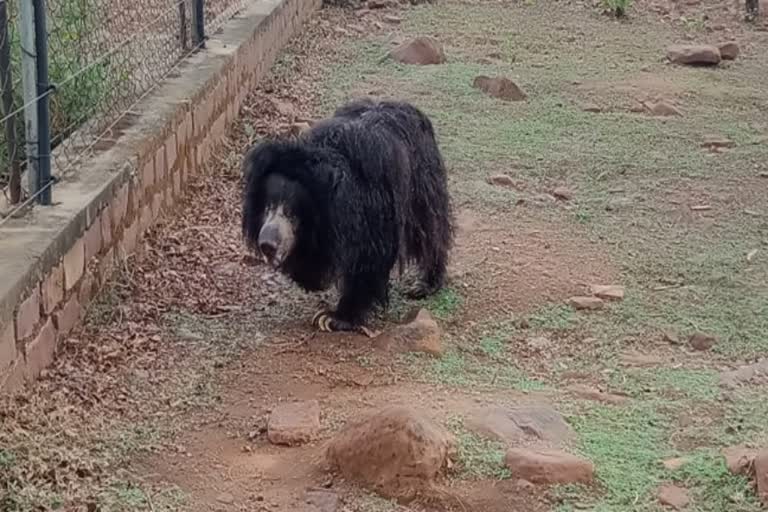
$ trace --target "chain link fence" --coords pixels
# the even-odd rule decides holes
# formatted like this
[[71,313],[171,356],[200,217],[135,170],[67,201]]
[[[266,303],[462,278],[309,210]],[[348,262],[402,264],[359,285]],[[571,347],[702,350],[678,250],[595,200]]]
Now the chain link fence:
[[[0,84],[2,91],[0,142],[0,183],[6,204],[30,202],[41,189],[49,187],[55,179],[70,174],[95,150],[107,147],[120,135],[120,122],[144,96],[167,77],[184,58],[204,45],[204,34],[219,27],[242,7],[245,0],[0,0]],[[44,53],[36,50],[35,34],[39,37],[42,29],[47,43],[47,62],[42,63],[48,74],[48,84],[40,84],[40,60]],[[52,150],[47,156],[44,149],[35,147],[44,130],[48,130]],[[52,181],[38,177],[49,155]],[[41,118],[38,103],[46,100],[49,112]],[[39,26],[42,17],[48,27]],[[22,180],[20,175],[26,171],[27,178]]]

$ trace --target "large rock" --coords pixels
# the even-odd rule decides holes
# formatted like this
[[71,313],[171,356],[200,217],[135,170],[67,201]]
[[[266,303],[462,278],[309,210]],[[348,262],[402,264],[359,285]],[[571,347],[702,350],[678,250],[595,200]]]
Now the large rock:
[[433,38],[424,36],[420,36],[405,42],[392,50],[390,53],[391,58],[401,63],[415,65],[433,65],[445,63],[446,59],[445,54],[441,44]]
[[672,62],[676,64],[691,65],[718,65],[722,58],[719,50],[716,46],[708,45],[673,45],[667,49],[667,58]]
[[601,299],[619,301],[624,299],[625,293],[625,287],[618,285],[591,285],[590,290],[593,295]]
[[718,49],[720,53],[723,60],[735,60],[740,53],[740,49],[739,45],[735,42],[725,42],[718,45]]
[[643,104],[650,114],[654,116],[664,117],[677,116],[683,116],[682,112],[675,106],[665,100],[661,100],[657,102],[649,102]]
[[543,441],[549,444],[558,446],[571,442],[575,437],[574,431],[561,415],[551,407],[544,405],[533,405],[509,408],[497,407],[476,411],[466,419],[466,427],[476,434],[502,442],[508,446],[512,446],[532,441]]
[[594,479],[594,467],[592,463],[581,458],[562,451],[550,450],[535,450],[513,449],[508,451],[505,457],[505,464],[515,478],[521,479],[536,484],[552,484],[589,483]]
[[473,82],[473,87],[478,89],[495,98],[507,101],[524,101],[528,96],[511,80],[505,77],[497,77],[477,76]]
[[413,498],[421,492],[431,489],[435,480],[443,469],[449,466],[456,452],[456,442],[452,435],[425,416],[408,407],[392,406],[360,421],[347,425],[326,447],[326,458],[329,464],[348,479],[357,481],[386,497],[404,499]]
[[422,352],[436,356],[442,355],[443,347],[441,342],[442,332],[438,324],[426,309],[420,309],[412,320],[404,324],[393,327],[392,329],[381,334],[375,338],[375,346],[381,349],[399,351]]
[[313,440],[320,431],[320,408],[317,400],[302,402],[295,402],[280,405],[273,410],[269,418],[267,428],[268,440],[274,444],[291,446],[306,443]]
[[684,488],[675,485],[665,484],[658,488],[658,496],[659,502],[662,506],[676,510],[683,510],[690,502],[688,491]]
[[734,370],[726,371],[720,374],[720,385],[730,388],[735,388],[743,384],[756,383],[763,383],[768,382],[768,358],[762,359],[755,363],[748,365],[742,366]]
[[741,445],[728,447],[723,449],[722,453],[725,458],[726,464],[730,472],[736,475],[747,476],[751,474],[757,454],[757,450]]

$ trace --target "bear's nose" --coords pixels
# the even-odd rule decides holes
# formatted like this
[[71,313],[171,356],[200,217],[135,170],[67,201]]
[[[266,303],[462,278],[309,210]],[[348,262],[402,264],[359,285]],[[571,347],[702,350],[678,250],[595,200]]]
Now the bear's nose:
[[261,252],[267,259],[271,261],[275,256],[277,251],[277,247],[271,242],[260,242],[259,247]]

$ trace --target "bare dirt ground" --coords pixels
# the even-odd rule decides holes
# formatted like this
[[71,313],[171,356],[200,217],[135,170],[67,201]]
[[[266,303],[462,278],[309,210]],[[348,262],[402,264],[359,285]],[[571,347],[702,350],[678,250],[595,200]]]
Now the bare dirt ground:
[[[624,21],[613,20],[591,3],[446,0],[416,7],[353,11],[326,9],[283,54],[270,77],[251,97],[208,172],[196,178],[182,210],[160,222],[147,238],[141,255],[121,269],[90,307],[85,327],[64,342],[56,365],[33,389],[1,404],[0,423],[0,502],[3,510],[132,510],[358,512],[449,510],[482,512],[559,510],[648,511],[664,509],[659,490],[666,483],[687,494],[687,511],[760,511],[749,476],[731,474],[720,451],[729,446],[767,447],[767,381],[734,377],[726,372],[760,361],[768,351],[768,108],[764,88],[768,75],[765,23],[744,24],[732,2],[637,1]],[[313,334],[308,322],[322,297],[304,295],[245,251],[239,235],[240,159],[247,146],[261,137],[287,130],[295,120],[328,115],[339,102],[362,93],[411,99],[433,118],[447,162],[460,228],[447,289],[419,305],[397,298],[377,327],[388,328],[416,305],[429,309],[444,330],[441,357],[388,353],[359,335]],[[323,444],[349,421],[392,404],[414,406],[451,431],[459,441],[458,458],[436,499],[397,505],[325,471]],[[594,463],[596,478],[592,485],[534,486],[503,468],[504,442],[479,436],[470,426],[490,410],[522,405],[548,406],[560,413],[573,433],[566,449]],[[318,400],[323,414],[318,440],[293,448],[272,445],[265,434],[265,420],[276,406],[295,400]],[[673,43],[738,41],[742,55],[716,69],[672,67],[664,62],[665,47]],[[381,59],[393,45],[415,35],[431,35],[444,43],[449,62],[438,66],[403,66]],[[525,102],[502,103],[470,87],[478,74],[510,76],[529,95]],[[625,286],[626,296],[597,312],[575,311],[566,301],[594,284]],[[648,101],[674,104],[682,116],[656,117],[632,107]],[[731,147],[714,153],[701,145],[711,135],[729,139]],[[689,340],[697,333],[715,339],[707,350],[695,350]],[[514,187],[493,186],[487,178],[503,173],[514,179]],[[556,187],[568,188],[570,200],[555,199]],[[675,469],[662,464],[675,457],[685,461]]]

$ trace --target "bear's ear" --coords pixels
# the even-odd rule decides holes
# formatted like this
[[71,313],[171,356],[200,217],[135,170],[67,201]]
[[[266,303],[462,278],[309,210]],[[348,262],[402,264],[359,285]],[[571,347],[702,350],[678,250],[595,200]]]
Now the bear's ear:
[[275,141],[268,140],[251,147],[244,156],[241,169],[246,186],[246,190],[259,183],[269,169],[276,161],[279,155],[280,143]]

